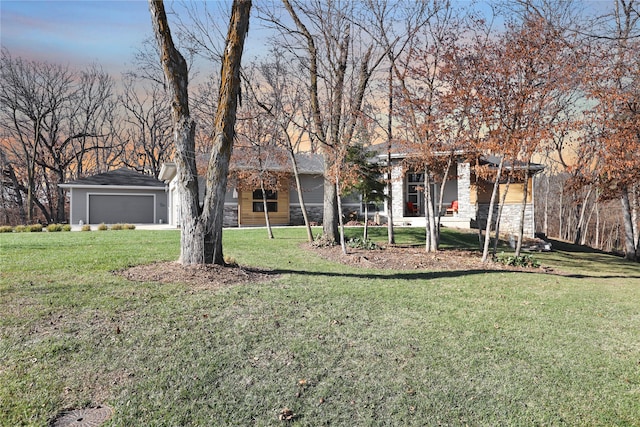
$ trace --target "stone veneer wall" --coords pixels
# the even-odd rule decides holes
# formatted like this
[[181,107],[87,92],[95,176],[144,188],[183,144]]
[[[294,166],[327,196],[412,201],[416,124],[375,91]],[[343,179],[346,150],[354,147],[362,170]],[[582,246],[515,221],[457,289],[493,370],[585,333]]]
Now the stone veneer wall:
[[225,204],[224,208],[223,227],[238,227],[238,208],[237,204],[231,205]]
[[[500,233],[512,233],[516,234],[519,232],[521,205],[519,204],[506,204],[503,208],[500,226]],[[523,235],[526,237],[534,237],[535,230],[534,221],[534,210],[532,204],[527,204],[525,212],[525,223]],[[478,211],[477,226],[485,230],[489,208],[489,204],[480,204]],[[494,228],[498,212],[497,204],[495,207],[494,205],[493,224]]]
[[[315,222],[318,224],[322,224],[323,212],[323,205],[309,205],[305,204],[309,221],[311,222]],[[304,225],[304,219],[301,208],[299,204],[289,206],[290,216],[290,225]]]

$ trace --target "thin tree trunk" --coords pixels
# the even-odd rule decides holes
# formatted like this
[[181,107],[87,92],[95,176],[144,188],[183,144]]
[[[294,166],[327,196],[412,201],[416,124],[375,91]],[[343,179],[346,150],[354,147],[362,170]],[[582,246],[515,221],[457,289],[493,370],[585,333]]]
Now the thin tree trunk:
[[493,249],[492,253],[494,256],[496,255],[500,237],[500,227],[503,209],[510,184],[511,180],[511,175],[509,175],[505,186],[505,190],[501,198],[498,209],[498,213],[496,221],[495,233],[495,237],[493,245]]
[[548,236],[548,218],[549,220],[548,210],[550,187],[550,177],[548,173],[546,175],[545,203],[544,201],[544,216],[543,214],[544,219],[543,230],[545,237]]
[[392,125],[393,103],[393,67],[389,67],[389,105],[387,129],[388,138],[387,151],[387,218],[388,244],[395,244],[394,228],[393,223],[393,203],[392,166],[391,162],[392,146]]
[[260,182],[260,186],[262,194],[263,209],[265,216],[265,223],[267,231],[268,237],[269,239],[273,239],[274,237],[271,226],[268,208],[267,193],[264,185],[264,181],[261,177]]
[[598,249],[602,249],[601,243],[600,240],[600,212],[598,199],[596,196],[595,205],[596,220],[595,233],[595,247]]
[[521,208],[519,224],[518,237],[515,253],[516,258],[520,256],[524,234],[524,226],[526,209],[527,205],[528,189],[529,174],[530,160],[527,160],[527,166],[525,172],[524,182],[523,189],[523,196]]
[[586,218],[583,228],[583,231],[581,240],[580,244],[585,246],[587,242],[587,238],[589,234],[589,225],[593,216],[594,211],[596,210],[597,203],[597,194],[596,197],[596,202],[593,203],[589,212],[589,214]]
[[631,189],[630,199],[631,215],[631,220],[633,228],[633,234],[637,253],[637,257],[640,258],[640,253],[637,252],[640,250],[640,232],[638,224],[638,219],[639,215],[638,208],[638,184],[634,184]]
[[633,232],[634,227],[632,223],[632,215],[628,189],[624,189],[621,197],[621,201],[623,210],[623,219],[625,231],[624,230],[625,246],[625,257],[627,260],[638,261],[637,247]]
[[560,192],[559,213],[559,218],[558,239],[562,239],[563,237],[562,233],[563,225],[563,212],[564,208],[563,203],[564,190],[564,186],[563,186]]
[[296,190],[298,195],[298,199],[300,203],[300,207],[304,220],[305,226],[307,233],[307,238],[309,242],[313,242],[313,236],[308,214],[304,200],[302,185],[301,184],[299,171],[295,155],[292,150],[289,150],[290,160],[291,158],[293,172],[296,185]]
[[440,186],[440,192],[437,205],[437,212],[435,216],[436,223],[435,227],[436,233],[436,247],[439,248],[440,236],[441,215],[443,208],[443,200],[445,189],[446,184],[448,179],[449,172],[453,162],[453,152],[449,157],[443,174],[442,175],[442,180]]
[[489,206],[489,210],[487,214],[487,220],[483,250],[482,261],[485,264],[488,260],[490,241],[491,224],[493,219],[493,210],[499,186],[499,182],[501,177],[502,171],[504,164],[504,157],[501,157],[498,167]]
[[438,245],[435,227],[435,221],[433,197],[431,189],[431,180],[429,175],[429,171],[425,167],[424,174],[425,174],[424,181],[424,187],[425,185],[424,194],[425,205],[426,233],[427,237],[426,242],[426,252],[436,252],[438,249]]
[[589,185],[586,196],[585,196],[580,209],[577,223],[576,232],[574,239],[574,244],[579,244],[582,240],[582,236],[584,232],[585,222],[585,214],[587,205],[593,189],[593,186]]
[[365,200],[364,207],[364,219],[363,236],[363,240],[366,242],[368,239],[368,204]]
[[335,190],[337,201],[338,218],[339,226],[339,235],[342,252],[345,256],[347,253],[344,226],[343,216],[342,203],[340,193],[340,186],[339,173],[337,168],[336,171],[336,177]]

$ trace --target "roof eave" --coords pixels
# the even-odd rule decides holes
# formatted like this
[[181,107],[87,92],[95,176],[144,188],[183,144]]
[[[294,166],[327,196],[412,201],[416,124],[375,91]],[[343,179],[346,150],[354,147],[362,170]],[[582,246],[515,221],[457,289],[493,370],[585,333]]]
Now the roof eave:
[[88,189],[108,189],[131,190],[151,190],[164,191],[166,186],[133,186],[111,185],[99,185],[77,184],[58,184],[59,187],[66,189],[81,189],[79,188]]

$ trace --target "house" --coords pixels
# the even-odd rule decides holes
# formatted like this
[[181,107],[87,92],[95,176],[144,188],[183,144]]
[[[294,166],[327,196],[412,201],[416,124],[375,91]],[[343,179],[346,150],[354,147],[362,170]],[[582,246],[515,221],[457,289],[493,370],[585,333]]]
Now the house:
[[[441,225],[456,228],[485,228],[488,215],[490,200],[493,188],[493,182],[485,179],[475,173],[475,169],[469,160],[462,156],[457,156],[444,187],[443,206],[441,213]],[[391,158],[392,170],[392,206],[393,220],[395,225],[426,226],[424,203],[424,173],[420,171],[405,171],[403,164],[406,154],[393,154]],[[493,221],[498,217],[499,202],[507,191],[500,222],[500,232],[518,233],[524,186],[523,177],[514,178],[507,189],[506,180],[501,180],[494,208]],[[525,214],[524,236],[534,237],[535,230],[533,181],[537,173],[545,168],[539,164],[505,164],[505,170],[524,171],[528,166],[529,172],[527,202]],[[490,170],[496,170],[500,160],[494,156],[478,157],[476,163]],[[432,192],[435,204],[440,198],[440,184],[433,184]],[[380,161],[386,162],[386,154],[378,157]],[[382,214],[387,217],[387,203]]]
[[[231,227],[265,226],[265,218],[262,191],[258,188],[247,189],[245,185],[238,185],[232,169],[225,200],[223,226]],[[272,165],[270,169],[283,171],[277,191],[267,190],[267,206],[271,225],[304,225],[304,220],[298,195],[291,167],[286,165]],[[323,189],[324,184],[322,156],[317,154],[301,153],[296,156],[304,201],[309,220],[313,222],[321,223],[323,214]],[[158,178],[168,185],[169,223],[176,226],[180,226],[180,210],[175,177],[177,173],[176,163],[164,163],[161,168]],[[361,212],[359,197],[348,197],[343,202],[343,207],[350,212],[354,211]],[[204,180],[200,177],[199,188],[201,202],[204,195]],[[236,170],[243,167],[235,165]]]
[[166,222],[168,213],[168,196],[165,184],[153,176],[125,168],[114,170],[58,185],[69,191],[70,209],[70,224],[126,223],[141,224],[156,224]]

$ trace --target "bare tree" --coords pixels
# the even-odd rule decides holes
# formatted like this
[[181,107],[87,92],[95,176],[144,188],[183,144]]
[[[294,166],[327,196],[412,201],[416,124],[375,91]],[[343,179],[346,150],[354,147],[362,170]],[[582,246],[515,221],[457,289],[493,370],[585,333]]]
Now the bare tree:
[[307,130],[312,140],[318,143],[324,159],[325,169],[323,225],[324,236],[335,243],[339,238],[340,208],[338,200],[339,192],[335,173],[339,168],[340,156],[346,156],[346,148],[351,143],[358,118],[362,110],[363,100],[374,70],[382,61],[384,54],[376,51],[377,44],[368,37],[364,37],[363,31],[353,23],[360,21],[358,14],[368,12],[359,3],[349,2],[345,4],[319,1],[304,2],[293,0],[283,0],[284,7],[291,21],[279,19],[279,12],[263,9],[263,18],[278,30],[278,44],[295,54],[296,60],[304,69],[308,76],[307,88],[312,126]]
[[635,204],[637,184],[640,179],[640,93],[640,55],[640,17],[637,0],[616,0],[613,13],[606,22],[605,33],[598,38],[599,42],[592,57],[593,65],[585,77],[587,89],[590,95],[597,103],[593,110],[599,124],[596,136],[597,145],[597,154],[600,159],[598,174],[598,184],[601,188],[603,197],[617,198],[621,201],[625,243],[626,258],[630,260],[640,260],[638,212]]
[[305,203],[298,162],[296,155],[302,151],[301,145],[306,134],[304,130],[307,121],[303,111],[305,99],[300,86],[296,82],[295,73],[290,71],[286,65],[287,57],[281,49],[273,48],[269,60],[265,60],[255,65],[255,69],[247,81],[249,91],[257,103],[278,127],[279,131],[278,145],[285,149],[288,154],[292,170],[301,211],[306,228],[308,242],[313,240],[312,230]]
[[172,99],[172,105],[177,171],[177,183],[181,209],[181,254],[180,261],[184,264],[197,264],[210,263],[225,265],[222,249],[222,230],[224,211],[224,202],[228,178],[229,162],[233,145],[235,123],[240,87],[240,64],[248,27],[251,0],[234,0],[231,15],[222,65],[211,155],[207,166],[205,194],[202,208],[199,203],[198,178],[195,155],[195,123],[190,114],[188,96],[188,77],[187,62],[174,45],[162,0],[149,0],[150,9],[154,30],[161,54],[161,61]]
[[[84,71],[77,73],[64,66],[34,61],[24,61],[20,58],[12,58],[7,49],[2,50],[2,88],[0,92],[3,131],[7,137],[6,154],[14,168],[23,170],[25,179],[23,185],[27,199],[26,220],[33,221],[33,206],[37,205],[47,221],[61,222],[65,220],[65,191],[57,185],[63,183],[79,170],[89,152],[98,150],[100,146],[96,141],[102,138],[113,111],[112,87],[114,81],[102,70],[96,66],[89,67]],[[37,185],[41,185],[40,193],[36,194]]]
[[135,80],[130,76],[126,76],[123,80],[124,87],[121,99],[121,104],[124,111],[124,121],[126,125],[120,134],[121,142],[125,148],[121,158],[122,162],[128,167],[157,176],[163,163],[168,161],[173,157],[174,147],[172,139],[171,107],[166,93],[163,87],[154,81],[147,80],[145,81]]

